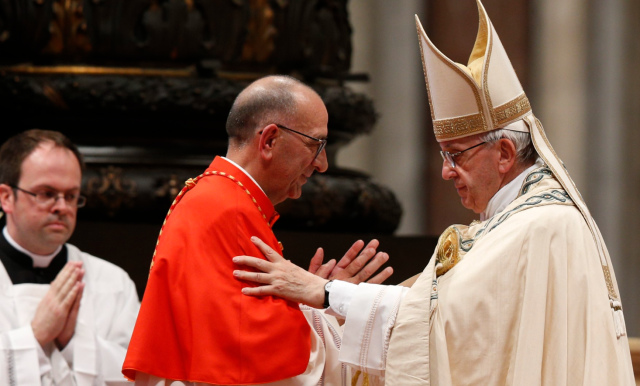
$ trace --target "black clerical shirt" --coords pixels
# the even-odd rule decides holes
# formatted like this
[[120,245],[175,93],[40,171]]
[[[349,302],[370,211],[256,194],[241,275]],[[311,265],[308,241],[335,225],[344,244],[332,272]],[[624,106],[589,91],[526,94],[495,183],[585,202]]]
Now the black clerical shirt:
[[0,234],[0,259],[11,280],[14,285],[27,283],[38,284],[50,284],[65,265],[67,261],[67,249],[65,245],[60,251],[52,260],[48,267],[42,268],[33,267],[33,261],[31,257],[19,251],[9,244],[1,231]]

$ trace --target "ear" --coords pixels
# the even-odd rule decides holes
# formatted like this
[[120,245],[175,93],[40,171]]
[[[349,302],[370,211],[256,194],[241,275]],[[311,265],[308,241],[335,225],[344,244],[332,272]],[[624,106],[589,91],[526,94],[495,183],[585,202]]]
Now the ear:
[[513,167],[516,161],[516,157],[517,153],[515,146],[511,140],[505,138],[499,139],[499,146],[500,156],[499,160],[498,169],[501,174],[505,174],[509,172]]
[[9,186],[5,184],[0,184],[0,201],[2,209],[5,213],[12,213],[13,211],[15,197],[14,194],[13,189]]
[[269,161],[273,158],[274,150],[277,143],[279,143],[279,128],[274,124],[270,124],[262,129],[259,140],[259,151],[262,158]]

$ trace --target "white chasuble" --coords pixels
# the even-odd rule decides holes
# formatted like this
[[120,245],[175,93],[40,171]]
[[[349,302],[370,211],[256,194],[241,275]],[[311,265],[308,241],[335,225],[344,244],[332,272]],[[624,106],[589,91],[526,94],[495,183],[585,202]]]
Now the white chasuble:
[[[468,227],[457,225],[448,252],[458,250],[458,256],[449,256],[454,263],[439,259],[437,266],[433,261],[407,295],[401,306],[389,345],[386,379],[388,385],[515,385],[519,386],[558,385],[630,386],[635,385],[626,336],[617,337],[607,287],[613,280],[604,277],[594,239],[582,215],[548,169],[541,168],[528,175],[517,198],[503,211],[485,221]],[[413,349],[419,342],[427,342],[428,348]],[[421,323],[412,323],[415,318],[421,318]]]
[[49,289],[50,285],[38,284],[25,284],[13,285],[4,267],[0,263],[0,385],[7,386],[63,386],[126,385],[127,382],[121,372],[122,365],[139,307],[139,301],[134,284],[124,271],[112,264],[82,252],[72,245],[67,244],[68,261],[83,261],[85,287],[79,311],[75,334],[67,346],[61,352],[52,342],[41,348],[34,336],[30,324],[39,303]]
[[[615,278],[605,278],[593,236],[582,215],[548,168],[544,167],[527,174],[517,198],[502,211],[483,222],[474,222],[470,227],[459,225],[450,227],[441,237],[434,255],[423,273],[406,294],[401,290],[390,293],[387,286],[359,285],[347,314],[341,359],[361,372],[359,379],[353,378],[355,384],[454,386],[470,385],[557,386],[630,386],[635,385],[627,337],[617,337],[607,286],[615,287]],[[363,309],[354,309],[359,300],[365,299]]]

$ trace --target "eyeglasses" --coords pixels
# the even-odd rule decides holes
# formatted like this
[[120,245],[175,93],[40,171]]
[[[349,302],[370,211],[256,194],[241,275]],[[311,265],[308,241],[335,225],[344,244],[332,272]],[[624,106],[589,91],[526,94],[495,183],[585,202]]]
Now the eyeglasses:
[[81,208],[85,206],[86,202],[86,197],[78,194],[72,193],[63,193],[52,190],[43,190],[36,193],[25,190],[14,185],[11,185],[12,188],[35,197],[36,202],[41,205],[46,207],[50,207],[54,205],[59,198],[63,198],[65,202],[68,206],[73,207]]
[[326,139],[319,139],[305,134],[289,128],[279,124],[276,124],[277,127],[290,131],[310,139],[320,143],[318,148],[315,154],[313,159],[315,160],[325,147],[326,147],[327,141]]
[[456,167],[455,161],[455,157],[459,156],[462,153],[477,147],[486,143],[488,142],[482,142],[478,144],[461,151],[455,153],[451,153],[447,151],[440,151],[441,157],[442,155],[443,160],[448,162],[452,168]]

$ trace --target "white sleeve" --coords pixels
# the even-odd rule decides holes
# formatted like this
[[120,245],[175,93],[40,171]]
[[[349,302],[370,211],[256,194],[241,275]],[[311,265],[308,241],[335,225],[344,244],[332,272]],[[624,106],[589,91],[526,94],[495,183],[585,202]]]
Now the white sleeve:
[[362,283],[357,286],[350,299],[344,327],[342,345],[339,357],[340,361],[349,365],[355,369],[372,375],[383,376],[386,363],[386,356],[392,327],[393,328],[401,300],[410,289],[406,287],[378,285]]
[[[130,385],[122,373],[122,367],[138,313],[140,304],[134,284],[127,275],[125,282],[125,290],[123,294],[123,301],[119,304],[120,308],[113,313],[111,320],[104,321],[109,324],[108,334],[101,336],[92,331],[76,331],[74,345],[73,368],[77,378],[80,373],[90,374],[96,371],[104,381],[105,385],[111,386],[120,385]],[[94,368],[96,363],[99,368]]]
[[330,306],[327,310],[328,314],[344,319],[347,315],[352,298],[358,287],[357,285],[345,281],[335,280],[333,283],[329,292],[329,302]]
[[12,386],[13,385],[40,386],[42,376],[51,370],[51,366],[49,361],[40,345],[35,338],[31,326],[26,326],[8,331],[6,331],[0,335],[0,384]]

